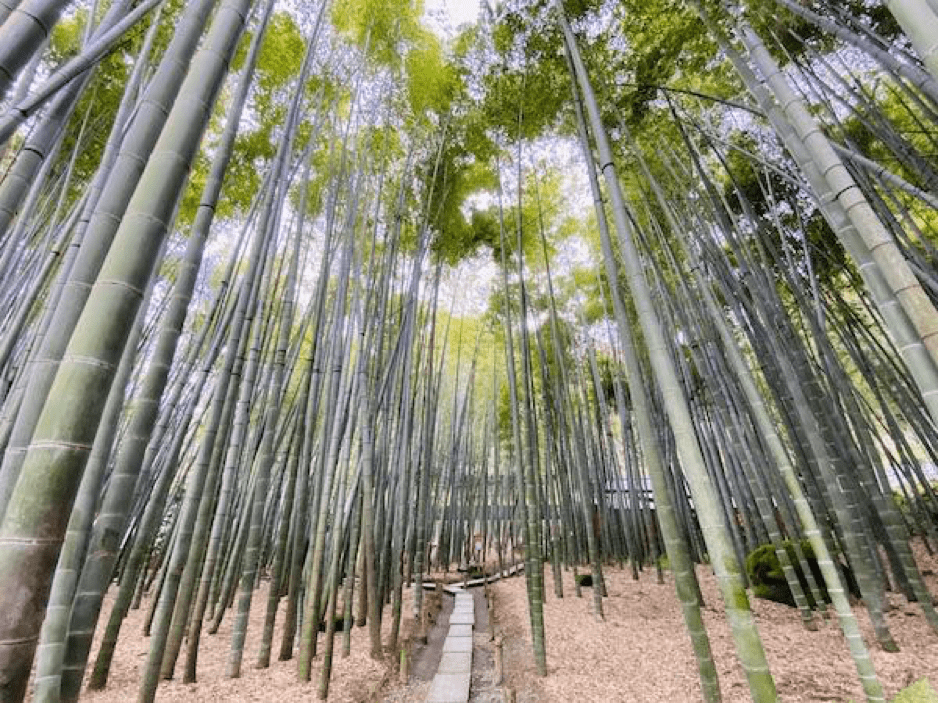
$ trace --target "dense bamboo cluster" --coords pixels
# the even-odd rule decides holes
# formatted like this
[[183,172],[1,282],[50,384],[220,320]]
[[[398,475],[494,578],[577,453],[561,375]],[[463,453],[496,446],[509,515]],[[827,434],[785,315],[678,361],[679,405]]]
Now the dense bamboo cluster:
[[[749,602],[747,557],[770,544],[806,628],[834,610],[868,701],[885,700],[868,648],[897,649],[885,617],[890,591],[916,603],[938,634],[938,615],[911,553],[910,539],[938,548],[936,484],[923,467],[938,464],[938,170],[938,9],[933,1],[891,0],[884,9],[792,0],[663,2],[679,44],[703,41],[708,76],[660,86],[609,58],[641,55],[643,37],[628,34],[631,3],[535,1],[490,5],[445,66],[410,4],[366,0],[283,11],[274,0],[0,1],[0,585],[0,701],[74,701],[85,686],[104,688],[129,609],[147,607],[148,654],[138,700],[154,701],[161,678],[196,682],[200,644],[229,618],[232,632],[226,675],[295,658],[298,677],[327,697],[335,649],[349,653],[352,622],[368,629],[372,658],[397,653],[405,628],[421,628],[425,583],[455,566],[524,564],[535,666],[546,675],[551,633],[544,631],[543,599],[563,596],[562,570],[590,571],[593,616],[602,620],[605,567],[671,569],[707,702],[722,696],[703,620],[696,564],[712,567],[753,701],[779,698]],[[471,318],[457,265],[484,243],[497,269],[486,314]],[[580,193],[552,192],[536,149],[547,134],[581,154]],[[575,229],[596,242],[589,267],[572,272],[551,198],[590,203]],[[265,615],[259,652],[244,652],[251,607]],[[863,641],[851,587],[873,622],[876,642]]]

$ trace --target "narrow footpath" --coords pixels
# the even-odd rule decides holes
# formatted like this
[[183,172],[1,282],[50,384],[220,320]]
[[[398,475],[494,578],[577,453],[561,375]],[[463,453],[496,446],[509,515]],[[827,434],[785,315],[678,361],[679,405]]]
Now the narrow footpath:
[[[454,595],[453,608],[445,626],[443,616],[438,623],[441,631],[445,630],[447,634],[443,644],[442,655],[425,703],[504,703],[504,694],[496,678],[495,663],[495,653],[489,619],[490,615],[484,587],[486,580],[480,578],[444,587],[444,592]],[[488,578],[489,583],[519,573],[524,565],[519,564]]]
[[455,595],[453,610],[450,616],[448,633],[442,647],[442,655],[427,698],[427,703],[465,703],[469,700],[473,653],[473,630],[475,623],[475,600],[472,594],[458,586],[446,586],[443,591]]
[[475,612],[475,628],[473,634],[473,648],[472,671],[468,703],[504,703],[505,699],[499,684],[496,680],[494,647],[491,637],[489,618],[490,614],[484,588],[472,588],[471,592],[474,600]]
[[[417,645],[411,654],[408,685],[386,694],[383,703],[505,703],[504,693],[496,679],[495,662],[495,647],[491,638],[490,615],[484,587],[485,582],[482,578],[445,585],[442,589],[443,598],[436,620],[428,630],[426,644]],[[524,568],[522,563],[488,578],[490,583],[501,578],[516,575]],[[437,589],[437,582],[426,582],[423,587],[429,590]]]

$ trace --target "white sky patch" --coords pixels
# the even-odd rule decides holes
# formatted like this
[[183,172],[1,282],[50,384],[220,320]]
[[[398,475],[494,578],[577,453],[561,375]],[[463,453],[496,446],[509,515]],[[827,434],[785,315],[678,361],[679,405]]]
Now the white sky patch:
[[441,310],[445,304],[451,307],[453,314],[460,316],[480,316],[487,310],[490,296],[493,292],[498,281],[498,269],[489,250],[485,249],[477,255],[464,260],[455,268],[444,270],[441,282]]
[[458,28],[462,25],[475,23],[478,19],[481,6],[480,0],[426,0],[424,18],[428,27],[444,38],[453,38],[456,34]]

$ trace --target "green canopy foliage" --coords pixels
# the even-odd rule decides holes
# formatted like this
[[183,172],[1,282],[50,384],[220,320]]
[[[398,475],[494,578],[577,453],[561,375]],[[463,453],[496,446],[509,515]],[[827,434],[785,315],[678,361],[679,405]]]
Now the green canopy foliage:
[[420,18],[423,13],[423,0],[349,0],[332,4],[332,21],[338,31],[360,47],[365,48],[370,59],[380,64],[391,66],[398,64],[404,52],[404,45],[411,43],[416,38],[426,34],[420,25]]
[[419,36],[419,41],[413,49],[407,53],[405,60],[408,94],[411,108],[416,115],[421,115],[427,111],[443,116],[449,111],[451,104],[459,89],[459,78],[455,66],[446,60],[439,39],[424,30]]

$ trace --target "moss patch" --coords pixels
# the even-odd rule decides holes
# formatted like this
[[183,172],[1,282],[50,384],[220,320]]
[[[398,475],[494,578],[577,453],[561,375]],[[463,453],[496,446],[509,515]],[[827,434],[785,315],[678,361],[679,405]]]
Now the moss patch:
[[938,695],[927,678],[923,678],[912,685],[899,692],[895,697],[891,699],[891,703],[938,703]]
[[[755,596],[795,607],[795,602],[774,545],[765,544],[752,551],[746,558],[746,571]],[[815,609],[818,605],[810,590],[804,569],[804,563],[798,561],[794,543],[790,540],[786,540],[781,543],[787,554],[810,607]],[[820,596],[826,603],[831,601],[814,552],[808,540],[801,540],[799,545],[812,576],[820,591]],[[841,572],[846,589],[857,598],[859,590],[851,570],[846,565],[835,561]]]

